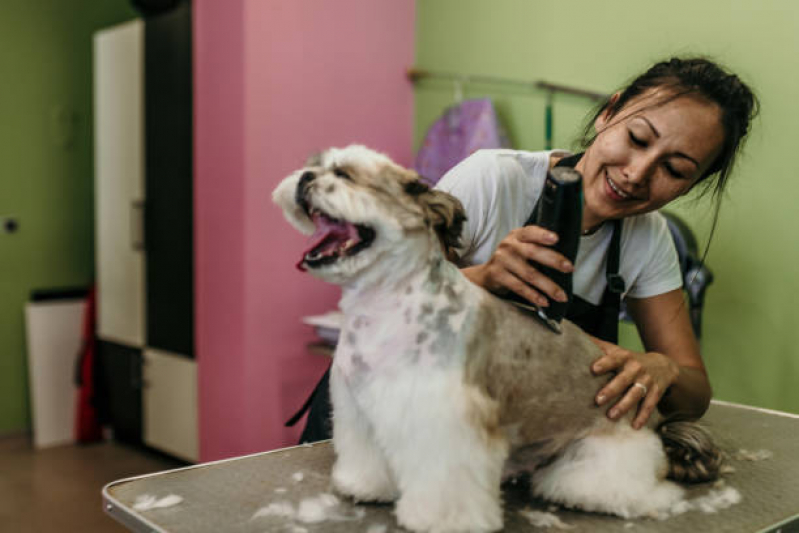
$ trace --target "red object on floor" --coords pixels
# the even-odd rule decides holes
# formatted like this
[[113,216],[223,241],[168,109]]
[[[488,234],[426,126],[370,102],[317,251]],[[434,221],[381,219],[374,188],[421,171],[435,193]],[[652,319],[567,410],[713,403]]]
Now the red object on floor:
[[84,315],[83,332],[83,347],[79,355],[78,366],[76,375],[78,382],[76,418],[75,423],[75,437],[77,442],[85,443],[98,441],[102,440],[102,427],[99,421],[96,410],[93,404],[94,388],[94,366],[96,351],[95,333],[96,317],[96,292],[93,286],[88,296]]

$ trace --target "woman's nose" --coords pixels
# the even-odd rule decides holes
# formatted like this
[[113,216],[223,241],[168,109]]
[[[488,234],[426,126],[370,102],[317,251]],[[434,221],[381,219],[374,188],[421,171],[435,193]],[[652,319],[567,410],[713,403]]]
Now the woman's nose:
[[643,185],[650,179],[656,163],[653,158],[649,158],[641,156],[634,158],[626,168],[624,174],[628,183],[638,185]]

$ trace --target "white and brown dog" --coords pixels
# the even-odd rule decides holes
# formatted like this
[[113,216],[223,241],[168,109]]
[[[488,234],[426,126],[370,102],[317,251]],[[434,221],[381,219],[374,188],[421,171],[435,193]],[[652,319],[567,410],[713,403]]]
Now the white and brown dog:
[[[418,175],[393,163],[389,158],[359,145],[325,151],[318,159],[284,179],[272,195],[294,227],[314,237],[300,264],[315,276],[344,287],[340,306],[346,316],[331,373],[336,461],[331,476],[335,489],[360,501],[396,501],[397,520],[410,530],[427,532],[494,531],[503,528],[500,484],[507,473],[532,472],[533,494],[569,507],[633,517],[664,512],[683,498],[683,489],[667,479],[672,455],[698,464],[700,471],[717,470],[716,456],[705,462],[699,449],[671,450],[653,429],[632,430],[629,419],[613,423],[594,403],[594,395],[605,379],[591,375],[589,364],[601,355],[598,347],[577,327],[564,320],[562,334],[556,334],[514,307],[468,281],[441,251],[457,242],[465,216],[456,198],[421,184]],[[671,434],[693,429],[691,424],[665,426]]]

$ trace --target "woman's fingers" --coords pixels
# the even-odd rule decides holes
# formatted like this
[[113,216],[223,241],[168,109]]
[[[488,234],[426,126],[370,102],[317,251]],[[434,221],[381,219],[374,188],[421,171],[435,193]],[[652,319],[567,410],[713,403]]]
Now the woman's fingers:
[[659,402],[662,394],[657,383],[653,383],[651,388],[648,392],[643,402],[639,404],[638,414],[633,421],[633,429],[639,429],[644,426]]
[[517,245],[518,253],[526,259],[562,272],[567,273],[573,272],[574,268],[571,262],[564,256],[555,250],[537,245],[528,243],[519,242]]
[[[604,387],[600,391],[595,399],[599,406],[610,403],[614,398],[621,397],[608,412],[608,417],[615,420],[621,418],[630,411],[637,408],[637,414],[632,424],[635,429],[640,429],[647,421],[656,407],[662,395],[661,388],[651,375],[646,372],[641,364],[631,357],[624,365],[622,370]],[[614,358],[606,355],[596,363],[600,363],[604,360],[609,369],[613,366]]]
[[638,377],[642,366],[632,359],[611,381],[600,390],[596,397],[596,401],[598,405],[602,405],[625,392],[635,381]]
[[608,412],[608,416],[612,419],[617,419],[622,417],[629,411],[635,408],[643,401],[656,392],[653,385],[651,378],[647,377],[639,377],[632,385],[628,387],[621,398]]
[[634,361],[632,352],[612,343],[610,343],[595,337],[591,337],[591,340],[601,348],[604,353],[604,355],[592,363],[591,369],[594,374],[601,375],[622,367],[630,360]]
[[509,290],[535,305],[540,307],[544,307],[548,305],[548,299],[519,277],[512,271],[508,269],[501,269],[492,276],[492,283],[506,290]]
[[592,363],[591,370],[596,375],[617,371],[616,376],[601,389],[595,399],[598,406],[608,404],[615,398],[620,398],[607,413],[610,419],[618,419],[637,406],[637,413],[631,425],[636,429],[642,428],[655,409],[665,391],[676,378],[677,370],[669,372],[671,360],[662,354],[651,352],[639,354],[605,341],[592,337],[593,341],[601,348],[605,354]]
[[572,263],[563,255],[550,247],[558,241],[557,234],[538,226],[525,226],[511,232],[506,240],[517,249],[519,254],[527,259],[560,271],[568,273],[574,270]]
[[[514,259],[508,266],[508,270],[523,284],[532,287],[545,294],[550,298],[556,301],[563,302],[567,301],[567,296],[563,289],[548,277],[527,263],[523,260]],[[542,305],[548,305],[547,299],[543,299]]]
[[548,277],[528,262],[528,257],[519,251],[523,246],[519,243],[505,242],[495,253],[487,266],[487,279],[486,288],[496,291],[502,288],[512,291],[539,306],[545,306],[549,303],[541,294],[547,295],[550,299],[563,302],[567,300],[567,296],[563,289]]
[[558,235],[554,232],[548,230],[540,226],[532,225],[528,225],[511,231],[510,235],[514,235],[521,242],[535,243],[542,244],[546,246],[551,246],[558,241]]

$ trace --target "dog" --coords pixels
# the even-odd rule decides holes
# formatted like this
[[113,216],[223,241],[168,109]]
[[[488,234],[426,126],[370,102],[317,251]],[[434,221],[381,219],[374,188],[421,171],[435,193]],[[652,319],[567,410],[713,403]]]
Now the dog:
[[696,424],[681,421],[633,431],[630,416],[615,423],[594,405],[594,394],[607,379],[590,374],[590,364],[603,354],[593,341],[574,324],[563,320],[561,334],[554,333],[519,309],[470,282],[446,256],[456,246],[465,220],[462,206],[454,196],[427,187],[416,173],[361,145],[329,149],[283,180],[272,195],[293,227],[313,237],[298,266],[312,275],[342,287],[340,306],[345,318],[330,374],[335,460],[331,477],[335,490],[358,501],[394,502],[398,523],[415,532],[497,531],[503,527],[501,484],[507,477],[529,472],[533,495],[572,508],[630,517],[650,516],[665,512],[684,498],[684,490],[666,476],[695,481],[714,479],[721,461],[718,451]]

